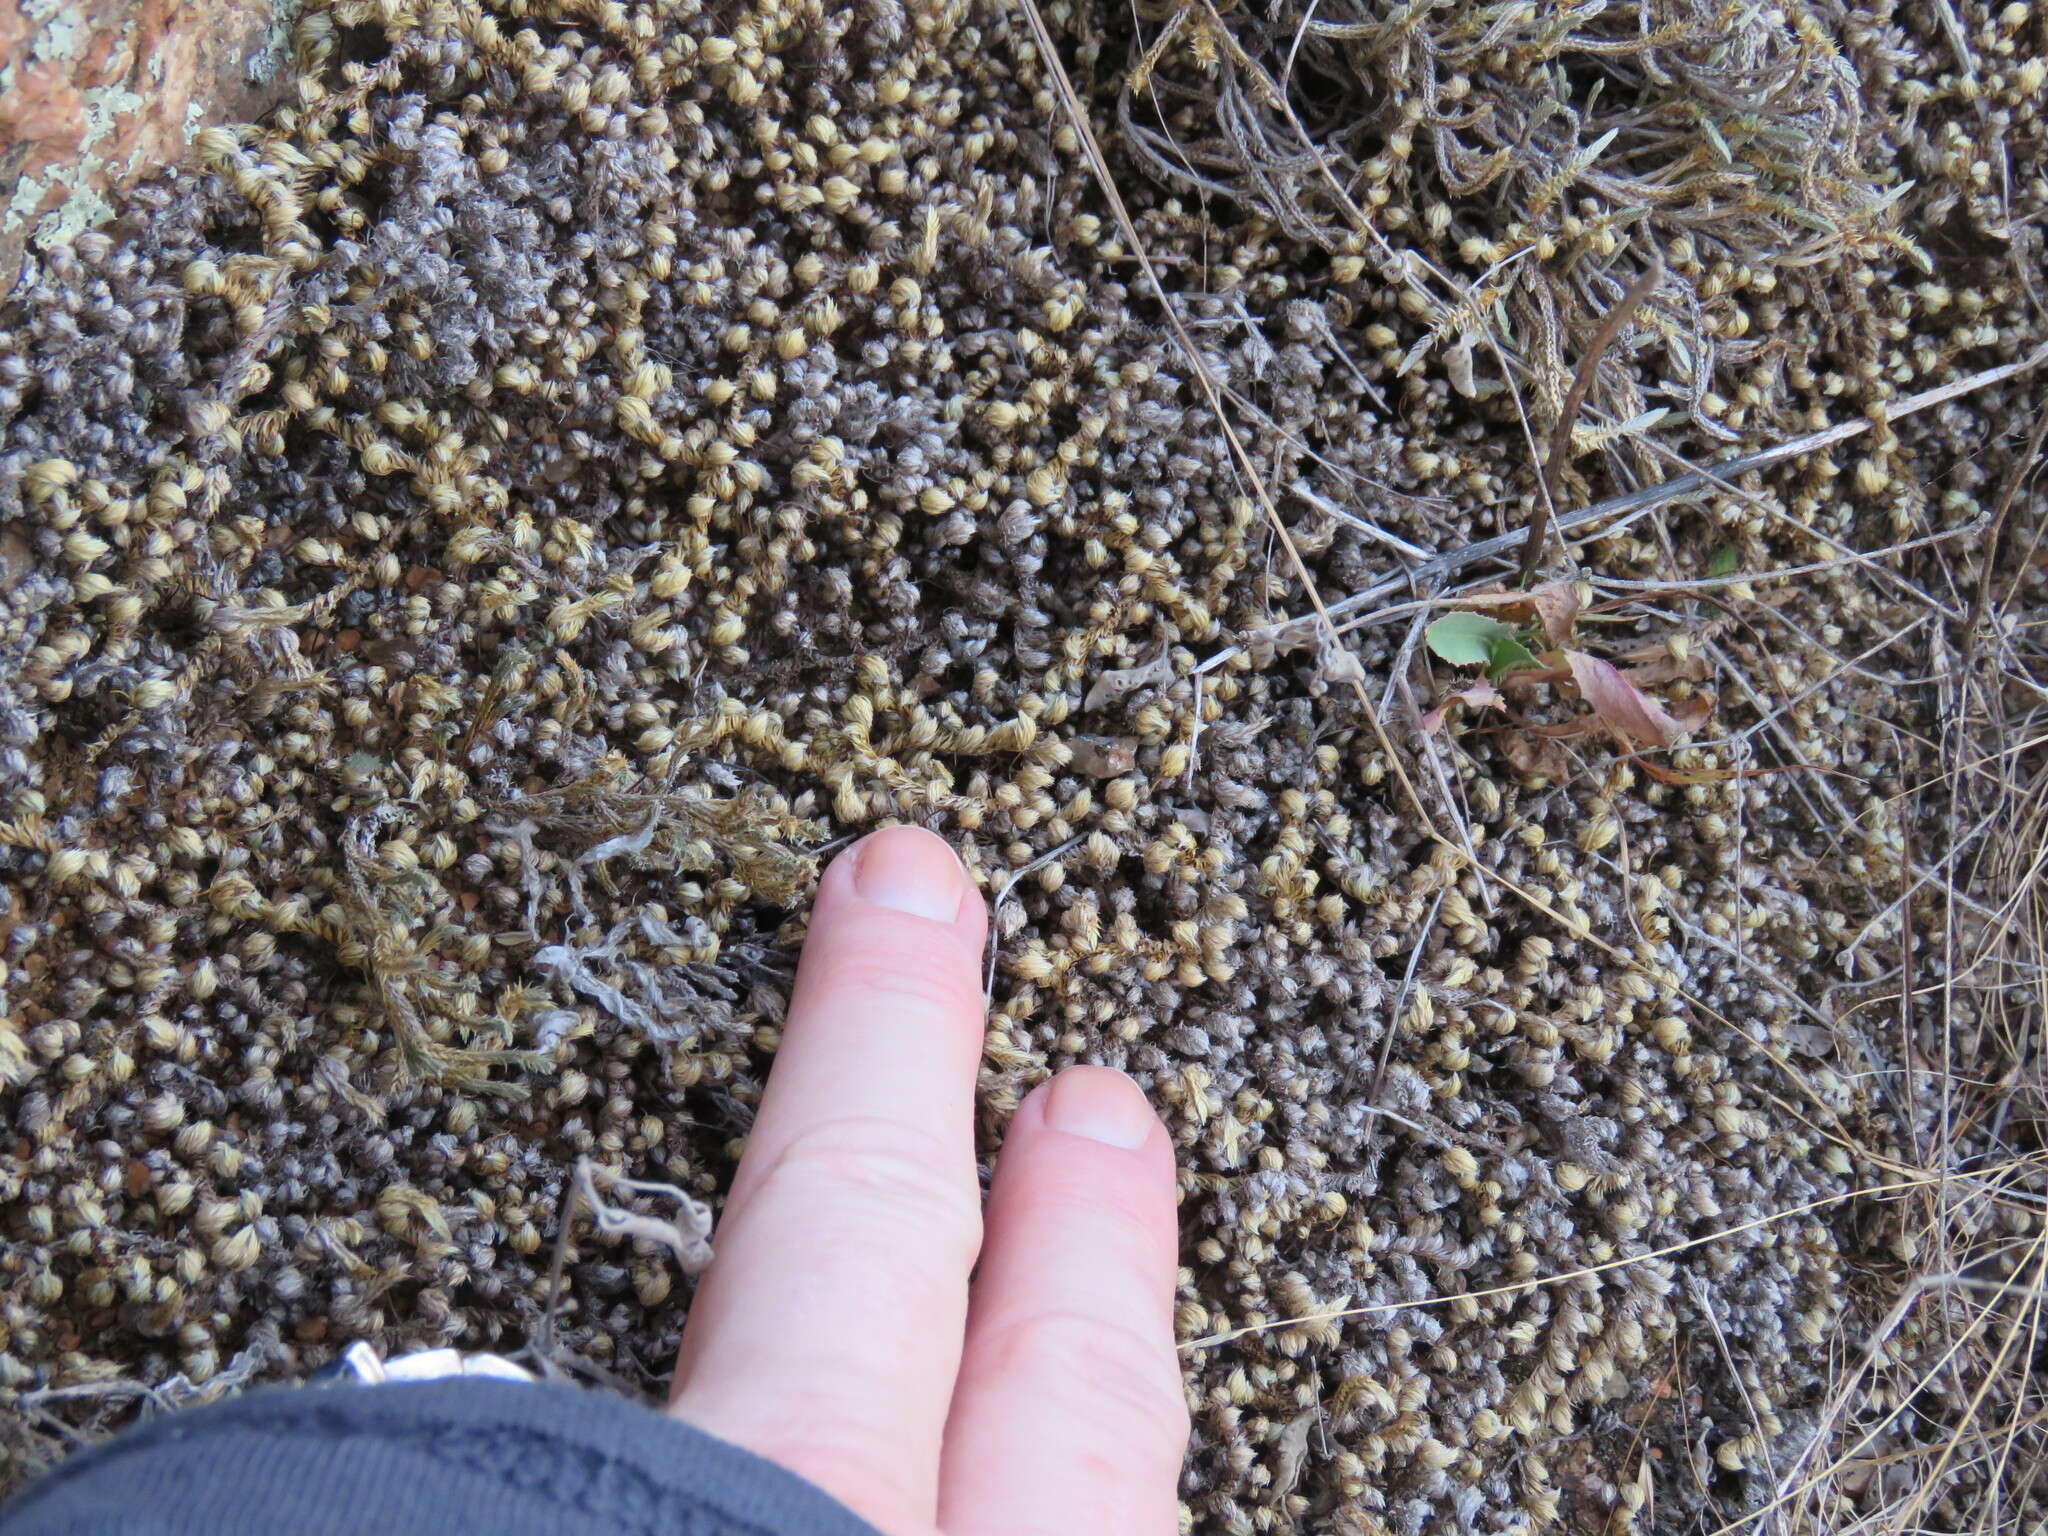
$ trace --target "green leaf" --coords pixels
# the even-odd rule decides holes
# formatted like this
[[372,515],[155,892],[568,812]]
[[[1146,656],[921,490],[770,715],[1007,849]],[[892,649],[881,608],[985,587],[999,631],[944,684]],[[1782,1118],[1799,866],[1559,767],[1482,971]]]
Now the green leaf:
[[1425,642],[1433,653],[1450,664],[1460,666],[1492,666],[1494,646],[1503,641],[1519,646],[1515,630],[1506,624],[1476,612],[1454,612],[1437,619],[1425,631]]
[[1738,569],[1739,559],[1735,546],[1730,545],[1722,545],[1713,552],[1707,567],[1706,573],[1709,578],[1725,577],[1734,573]]
[[1510,634],[1493,640],[1488,647],[1487,663],[1489,679],[1496,680],[1518,669],[1541,667],[1540,663],[1516,634]]

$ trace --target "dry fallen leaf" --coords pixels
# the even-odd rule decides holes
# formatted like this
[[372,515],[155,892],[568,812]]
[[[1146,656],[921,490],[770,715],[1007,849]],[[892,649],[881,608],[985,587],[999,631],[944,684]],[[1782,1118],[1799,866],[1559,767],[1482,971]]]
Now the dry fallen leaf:
[[1081,735],[1073,738],[1068,743],[1071,754],[1069,764],[1074,771],[1094,778],[1113,778],[1129,772],[1136,763],[1136,739]]
[[1363,664],[1355,654],[1333,638],[1326,638],[1319,647],[1318,670],[1317,675],[1320,681],[1332,685],[1351,683],[1363,683],[1367,675]]
[[1296,1414],[1282,1431],[1277,1447],[1276,1468],[1272,1483],[1275,1498],[1285,1497],[1295,1487],[1307,1458],[1311,1433],[1321,1413],[1320,1407],[1311,1407]]
[[1639,647],[1614,658],[1631,682],[1644,689],[1677,681],[1704,682],[1712,670],[1703,654],[1667,640]]
[[1091,711],[1115,702],[1143,687],[1165,685],[1173,680],[1174,674],[1170,651],[1162,649],[1160,655],[1148,662],[1128,668],[1107,670],[1101,673],[1091,686],[1083,702],[1083,711]]
[[1522,775],[1560,781],[1570,775],[1571,758],[1558,742],[1541,734],[1513,729],[1503,729],[1497,737],[1501,751],[1511,765]]
[[1476,398],[1480,392],[1474,373],[1474,353],[1472,337],[1464,335],[1444,353],[1443,360],[1448,380],[1456,391],[1465,398]]
[[1653,700],[1612,664],[1581,651],[1567,650],[1561,654],[1581,695],[1607,727],[1627,747],[1670,745],[1702,724],[1711,705],[1703,699],[1693,701],[1699,708],[1688,708],[1686,717],[1675,716]]
[[1441,729],[1450,705],[1454,702],[1461,702],[1471,709],[1490,707],[1505,708],[1505,702],[1499,690],[1490,683],[1481,681],[1453,691],[1422,717],[1421,725],[1425,735],[1434,735]]

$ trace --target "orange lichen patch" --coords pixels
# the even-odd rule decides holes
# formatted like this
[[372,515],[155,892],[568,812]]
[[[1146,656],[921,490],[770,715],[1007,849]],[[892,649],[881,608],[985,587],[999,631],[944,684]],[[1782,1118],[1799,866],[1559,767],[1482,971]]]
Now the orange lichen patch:
[[0,163],[0,271],[11,276],[13,262],[27,244],[70,237],[112,214],[110,196],[141,177],[184,159],[191,133],[204,124],[256,117],[277,98],[270,63],[294,0],[208,0],[176,5],[167,0],[92,0],[32,14],[17,0],[0,0]]

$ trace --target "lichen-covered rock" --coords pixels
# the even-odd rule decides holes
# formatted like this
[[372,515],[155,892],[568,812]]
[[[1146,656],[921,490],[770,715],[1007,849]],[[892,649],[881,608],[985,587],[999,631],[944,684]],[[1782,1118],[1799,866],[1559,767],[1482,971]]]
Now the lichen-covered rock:
[[112,217],[120,192],[137,180],[185,159],[192,134],[201,126],[253,119],[277,101],[290,83],[279,67],[298,0],[0,0],[0,289],[14,282],[26,244],[66,241]]

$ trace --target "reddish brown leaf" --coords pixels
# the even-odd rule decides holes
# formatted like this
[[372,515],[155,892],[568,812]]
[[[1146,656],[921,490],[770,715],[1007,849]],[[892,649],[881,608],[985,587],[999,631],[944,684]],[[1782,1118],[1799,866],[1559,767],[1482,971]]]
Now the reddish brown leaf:
[[[1695,693],[1672,708],[1671,715],[1678,723],[1683,734],[1692,734],[1705,726],[1712,715],[1715,705],[1715,697],[1709,693]],[[1634,681],[1634,673],[1629,677]]]
[[1642,665],[1625,669],[1625,676],[1638,687],[1646,688],[1681,681],[1698,683],[1705,680],[1711,670],[1703,657],[1690,656],[1682,661],[1667,654]]
[[1461,702],[1471,709],[1490,707],[1505,708],[1505,702],[1499,690],[1490,683],[1482,681],[1451,692],[1435,707],[1423,716],[1421,725],[1425,735],[1434,735],[1441,729],[1452,702]]
[[1665,767],[1640,754],[1631,754],[1626,760],[1641,768],[1659,782],[1680,787],[1690,787],[1741,779],[1758,778],[1790,773],[1808,772],[1855,779],[1853,774],[1812,764],[1777,765],[1744,769],[1721,768],[1688,770]]
[[1608,662],[1583,652],[1570,649],[1562,653],[1580,693],[1605,725],[1626,746],[1668,746],[1703,723],[1705,712],[1695,712],[1690,719],[1676,718]]
[[1525,592],[1501,589],[1465,594],[1451,601],[1449,606],[1486,613],[1505,622],[1522,623],[1537,622],[1551,646],[1562,646],[1570,640],[1580,608],[1573,584],[1560,581],[1545,583]]
[[1697,651],[1689,652],[1682,660],[1675,656],[1668,641],[1658,641],[1623,653],[1612,658],[1638,687],[1647,688],[1677,681],[1703,682],[1711,671],[1706,658]]
[[[1667,767],[1637,753],[1628,759],[1658,782],[1677,787],[1692,787],[1724,782],[1744,775],[1741,771],[1729,769],[1708,769],[1686,770]],[[1748,770],[1754,774],[1760,770]]]
[[1502,753],[1516,770],[1526,776],[1537,776],[1561,781],[1569,775],[1571,764],[1569,756],[1557,742],[1511,728],[1501,730],[1498,739]]
[[1569,680],[1569,669],[1556,661],[1563,653],[1553,650],[1543,653],[1541,660],[1549,665],[1539,668],[1518,670],[1504,675],[1500,680],[1500,686],[1508,692],[1519,695],[1527,694],[1540,685],[1557,683]]

